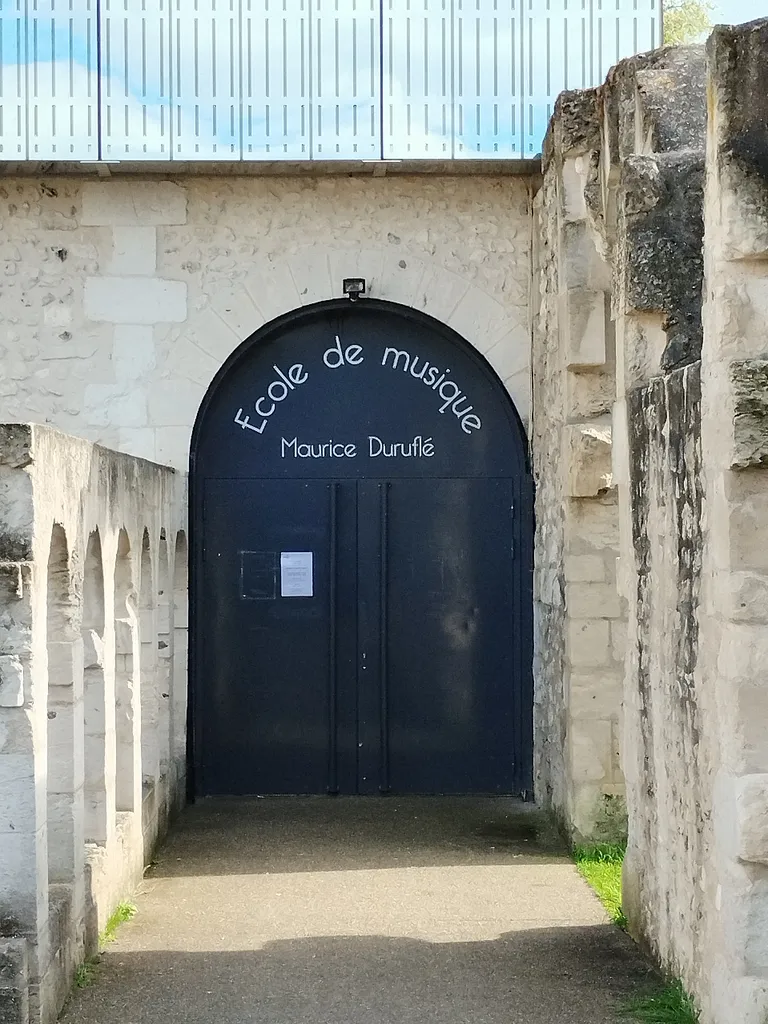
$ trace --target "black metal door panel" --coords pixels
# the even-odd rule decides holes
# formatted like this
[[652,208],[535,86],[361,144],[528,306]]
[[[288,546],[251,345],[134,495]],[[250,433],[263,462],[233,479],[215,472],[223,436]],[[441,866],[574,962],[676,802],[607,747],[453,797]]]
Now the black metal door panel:
[[386,525],[381,562],[385,576],[381,620],[386,628],[375,641],[382,651],[383,733],[384,787],[400,793],[512,792],[514,780],[513,724],[514,720],[514,602],[513,529],[514,501],[511,480],[397,480],[386,487]]
[[[329,600],[333,518],[333,489],[324,482],[279,482],[215,480],[206,483],[205,508],[212,511],[207,525],[202,576],[207,622],[203,637],[206,714],[200,723],[202,787],[204,793],[314,793],[326,790],[330,750],[331,609]],[[283,553],[312,555],[310,596],[282,596]]]

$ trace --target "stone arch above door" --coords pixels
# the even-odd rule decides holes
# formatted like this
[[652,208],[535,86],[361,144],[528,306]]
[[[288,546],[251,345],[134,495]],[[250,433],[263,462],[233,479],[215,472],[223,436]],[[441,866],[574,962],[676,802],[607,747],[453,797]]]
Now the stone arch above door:
[[488,360],[512,398],[523,422],[527,423],[530,404],[529,338],[527,296],[503,295],[497,297],[436,262],[383,248],[330,249],[313,243],[279,259],[266,255],[244,277],[230,288],[219,289],[207,305],[204,297],[185,325],[170,329],[148,398],[149,421],[156,426],[156,459],[182,468],[186,463],[192,426],[203,395],[223,363],[240,344],[263,325],[292,310],[341,295],[344,277],[364,277],[367,297],[389,300],[425,312],[463,336]]

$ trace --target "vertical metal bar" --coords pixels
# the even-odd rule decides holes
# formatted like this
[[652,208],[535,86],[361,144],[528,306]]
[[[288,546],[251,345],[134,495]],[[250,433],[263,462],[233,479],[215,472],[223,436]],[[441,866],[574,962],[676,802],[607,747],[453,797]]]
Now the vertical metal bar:
[[96,0],[96,73],[97,83],[96,112],[97,150],[97,160],[101,161],[103,157],[103,132],[102,101],[103,97],[102,74],[102,0]]
[[338,483],[332,483],[330,490],[330,546],[329,585],[329,747],[328,790],[329,794],[337,794],[339,790],[338,782],[337,701],[337,557],[338,550],[337,531],[337,513]]
[[379,153],[382,162],[385,158],[385,140],[384,136],[385,108],[384,90],[385,84],[385,49],[384,34],[385,30],[384,15],[384,0],[379,0],[379,50],[378,54],[379,66],[379,86],[380,90],[379,101],[379,134],[380,138]]
[[378,484],[380,500],[380,555],[379,636],[380,703],[380,792],[390,791],[389,772],[390,763],[389,754],[389,738],[388,705],[389,701],[388,682],[388,551],[389,482]]

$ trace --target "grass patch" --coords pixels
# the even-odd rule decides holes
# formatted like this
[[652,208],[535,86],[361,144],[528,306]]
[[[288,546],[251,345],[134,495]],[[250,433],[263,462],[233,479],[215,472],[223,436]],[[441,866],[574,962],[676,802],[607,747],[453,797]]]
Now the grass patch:
[[103,931],[99,937],[99,949],[102,950],[116,938],[117,931],[121,924],[132,919],[137,914],[137,908],[133,903],[126,901],[122,901],[118,905],[110,917]]
[[622,865],[625,853],[624,844],[596,844],[588,846],[576,846],[572,852],[579,872],[596,892],[613,922],[621,928],[625,928],[627,923],[622,908]]
[[620,1012],[622,1016],[632,1018],[642,1024],[698,1024],[700,1016],[691,997],[686,993],[680,980],[669,983],[659,994],[634,998],[622,1006]]
[[101,954],[109,944],[115,940],[120,925],[132,919],[137,914],[137,907],[129,901],[121,901],[110,917],[103,931],[99,936],[98,942],[99,954],[90,957],[80,964],[75,972],[74,985],[75,989],[84,989],[94,983],[98,976],[101,964]]
[[83,989],[89,986],[95,981],[98,970],[99,963],[97,957],[92,957],[79,965],[75,973],[74,982],[75,989]]
[[[576,846],[573,850],[574,859],[580,873],[595,891],[615,924],[626,929],[627,921],[622,909],[622,868],[626,847],[622,844],[603,843],[584,846]],[[699,1011],[679,980],[668,983],[659,993],[634,997],[619,1008],[620,1015],[642,1024],[699,1024],[700,1018]]]

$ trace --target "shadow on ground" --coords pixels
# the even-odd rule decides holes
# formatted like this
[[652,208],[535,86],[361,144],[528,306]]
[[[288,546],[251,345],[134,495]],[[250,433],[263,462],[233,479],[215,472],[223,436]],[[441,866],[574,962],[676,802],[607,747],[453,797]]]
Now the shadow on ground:
[[577,928],[539,929],[503,934],[497,941],[444,944],[374,936],[321,938],[273,942],[257,951],[181,953],[153,951],[144,953],[111,953],[94,987],[81,991],[62,1019],[69,1024],[309,1024],[541,1024],[616,1024],[616,1007],[623,999],[649,984],[650,973],[630,941],[610,925]]
[[647,987],[654,974],[629,938],[612,925],[573,867],[552,824],[531,807],[506,799],[288,799],[203,801],[185,812],[136,898],[139,911],[106,954],[95,983],[74,996],[61,1021],[70,1024],[616,1024],[616,1007],[627,995]]
[[442,798],[320,797],[316,798],[221,798],[201,800],[186,810],[152,870],[156,877],[210,872],[218,875],[302,871],[365,870],[392,867],[472,864],[477,862],[505,864],[521,858],[560,861],[568,858],[562,840],[550,818],[522,801],[506,798],[448,797]]

